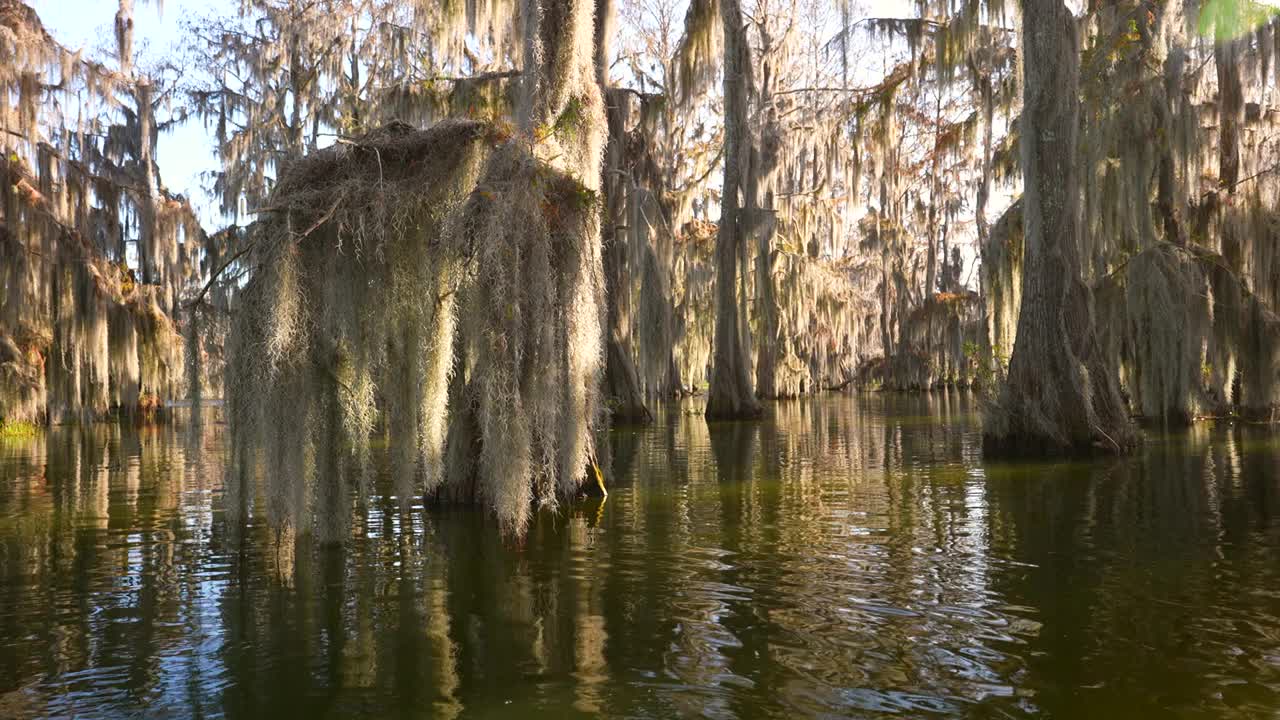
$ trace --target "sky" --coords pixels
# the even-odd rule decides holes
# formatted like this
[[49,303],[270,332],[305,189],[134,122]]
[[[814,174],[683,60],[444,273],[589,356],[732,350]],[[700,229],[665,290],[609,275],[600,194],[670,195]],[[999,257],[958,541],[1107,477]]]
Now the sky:
[[[214,229],[224,224],[217,210],[213,198],[202,190],[201,173],[214,170],[218,166],[213,139],[199,120],[193,120],[160,137],[157,158],[162,180],[170,191],[190,197],[207,229]],[[86,55],[110,62],[114,55],[114,18],[118,5],[117,0],[28,0],[38,13],[50,33],[66,47],[86,49]],[[179,56],[177,50],[182,37],[182,22],[185,18],[235,10],[236,0],[163,0],[163,13],[153,1],[142,0],[135,8],[135,47],[144,66],[155,60]]]
[[[170,191],[190,197],[205,228],[213,230],[229,223],[217,210],[217,202],[205,189],[202,174],[218,169],[215,140],[199,119],[193,119],[160,137],[157,158],[163,182]],[[142,66],[182,56],[180,49],[183,41],[182,22],[190,18],[234,12],[239,4],[236,0],[142,0],[135,7],[135,48]],[[114,55],[114,18],[119,0],[27,0],[36,10],[47,28],[59,42],[73,49],[85,48],[87,55],[110,62]],[[884,16],[906,16],[910,14],[910,0],[863,0],[869,14]]]
[[[160,136],[156,159],[163,183],[171,192],[183,194],[190,199],[203,226],[211,232],[232,224],[232,219],[218,211],[218,200],[204,188],[209,184],[205,176],[218,168],[216,140],[199,119],[192,119]],[[239,0],[136,0],[134,13],[135,25],[135,48],[140,66],[145,67],[161,61],[185,57],[181,49],[184,42],[183,23],[187,20],[209,15],[235,12]],[[114,20],[119,0],[27,0],[38,12],[47,29],[66,47],[84,49],[88,55],[110,63],[115,53]],[[860,9],[869,16],[890,17],[908,17],[912,15],[912,0],[862,0]],[[972,269],[977,250],[966,245],[962,248],[965,266]],[[1003,194],[988,210],[999,212],[1009,200]],[[199,68],[182,68],[187,72],[199,72]]]

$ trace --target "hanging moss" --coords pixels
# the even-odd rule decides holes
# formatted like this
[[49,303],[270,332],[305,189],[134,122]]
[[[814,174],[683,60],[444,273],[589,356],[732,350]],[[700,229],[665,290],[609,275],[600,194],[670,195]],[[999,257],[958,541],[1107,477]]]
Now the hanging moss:
[[[346,463],[322,480],[342,484],[359,462],[374,424],[377,389],[385,400],[390,428],[397,433],[397,492],[405,505],[420,493],[421,482],[439,483],[442,402],[452,364],[452,310],[459,287],[464,255],[445,239],[445,217],[463,202],[478,173],[492,127],[473,121],[456,121],[419,132],[398,124],[295,162],[271,198],[278,209],[256,227],[255,260],[259,268],[244,291],[230,341],[227,386],[234,445],[232,474],[240,483],[252,476],[258,449],[276,464],[267,509],[281,521],[309,531],[305,507],[315,472],[301,449],[311,446],[347,448]],[[297,437],[282,438],[285,424]]]
[[[45,30],[34,10],[15,0],[0,1],[0,92],[17,101],[0,111],[0,284],[6,293],[0,305],[0,419],[63,422],[101,418],[111,412],[133,417],[150,416],[181,391],[183,346],[173,318],[181,295],[194,277],[204,235],[188,202],[165,192],[155,172],[155,82],[135,72],[130,58],[130,3],[122,3],[118,69],[109,68],[62,47]],[[138,268],[128,267],[130,245],[137,250]]]
[[522,533],[534,505],[548,506],[574,494],[585,476],[599,414],[604,303],[599,230],[599,169],[603,132],[600,97],[582,33],[567,32],[591,17],[591,4],[569,1],[525,6],[528,69],[519,131],[499,122],[449,120],[422,131],[397,123],[291,163],[267,202],[272,212],[257,228],[256,271],[232,336],[228,380],[233,439],[233,481],[244,498],[259,455],[269,463],[267,511],[277,525],[305,532],[317,526],[326,540],[341,539],[350,474],[364,464],[371,432],[380,422],[390,435],[396,493],[403,509],[425,494],[486,504],[506,533]]
[[1111,354],[1118,359],[1122,385],[1127,389],[1132,411],[1156,422],[1184,425],[1195,418],[1205,407],[1205,353],[1211,318],[1207,280],[1196,257],[1171,245],[1155,247],[1134,257],[1097,288],[1100,326],[1105,342],[1112,344]]
[[983,246],[981,260],[982,286],[985,299],[989,345],[994,361],[1006,368],[1015,343],[1022,290],[1023,252],[1023,233],[1021,203],[1015,201],[992,228],[987,243]]

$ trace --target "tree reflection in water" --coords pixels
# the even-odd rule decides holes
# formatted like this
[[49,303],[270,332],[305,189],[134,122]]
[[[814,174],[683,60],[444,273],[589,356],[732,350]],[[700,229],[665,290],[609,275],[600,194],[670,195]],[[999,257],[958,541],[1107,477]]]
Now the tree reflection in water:
[[375,467],[375,495],[356,513],[344,543],[326,545],[268,530],[262,496],[245,500],[252,522],[233,533],[221,487],[225,447],[218,424],[208,424],[194,437],[184,429],[67,428],[0,447],[0,716],[121,716],[483,716],[752,717],[942,713],[960,716],[1126,717],[1160,715],[1257,717],[1280,704],[1280,564],[1280,453],[1268,435],[1246,428],[1200,427],[1181,435],[1150,435],[1141,455],[1117,462],[1020,465],[983,463],[972,400],[961,394],[833,397],[775,404],[760,423],[711,423],[672,405],[652,428],[611,432],[612,479],[609,497],[538,514],[522,543],[505,542],[482,511],[401,509],[382,458]]

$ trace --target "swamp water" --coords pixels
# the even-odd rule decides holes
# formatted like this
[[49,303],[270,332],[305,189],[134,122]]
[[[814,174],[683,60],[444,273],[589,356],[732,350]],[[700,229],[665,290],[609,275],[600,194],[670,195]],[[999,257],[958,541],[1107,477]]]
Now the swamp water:
[[40,438],[0,440],[0,717],[188,718],[514,717],[833,717],[1280,718],[1280,441],[1260,428],[1202,426],[1180,434],[1151,433],[1136,458],[1094,463],[985,463],[974,405],[965,395],[926,397],[857,395],[775,404],[763,423],[707,425],[692,406],[670,406],[653,427],[610,434],[616,478],[604,503],[594,499],[536,519],[520,547],[503,542],[483,512],[457,509],[402,514],[385,494],[362,507],[342,548],[279,540],[258,518],[238,537],[222,512],[223,426],[208,426],[198,443],[182,427],[57,429]]

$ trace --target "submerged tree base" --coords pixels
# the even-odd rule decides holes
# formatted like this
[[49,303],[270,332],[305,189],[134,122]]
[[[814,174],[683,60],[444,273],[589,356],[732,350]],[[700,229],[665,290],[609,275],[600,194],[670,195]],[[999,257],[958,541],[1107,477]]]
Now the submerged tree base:
[[1100,435],[1096,439],[1084,440],[1065,444],[1058,438],[1037,434],[1008,434],[1000,436],[984,433],[982,446],[985,457],[993,458],[1091,457],[1114,456],[1128,454],[1140,446],[1137,434],[1129,433],[1120,435],[1120,439]]
[[644,425],[653,421],[652,415],[644,400],[635,366],[631,361],[621,343],[611,338],[607,343],[607,359],[605,376],[606,398],[611,422],[616,425]]
[[[1063,332],[1063,324],[1084,323],[1091,319],[1092,311],[1083,282],[1068,283],[1066,309],[1058,308],[1057,323],[1053,322],[1055,313],[1048,313],[1049,322],[1024,323],[1019,331],[1019,344],[1006,377],[984,413],[984,448],[992,453],[1025,456],[1125,454],[1137,447],[1140,438],[1128,414],[1117,383],[1109,374],[1096,341],[1080,329]],[[1085,335],[1085,341],[1077,343],[1064,342],[1064,335]]]
[[705,413],[706,419],[710,421],[757,420],[763,416],[763,405],[759,402],[750,397],[749,401],[713,403],[709,401]]

